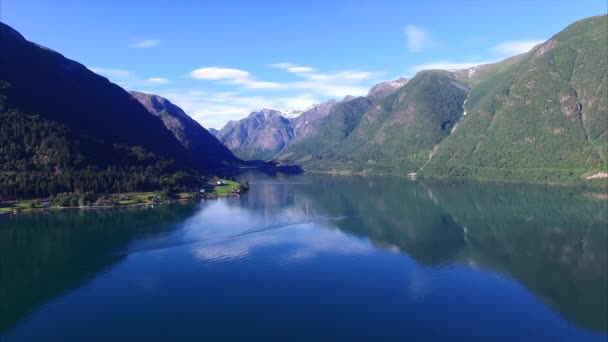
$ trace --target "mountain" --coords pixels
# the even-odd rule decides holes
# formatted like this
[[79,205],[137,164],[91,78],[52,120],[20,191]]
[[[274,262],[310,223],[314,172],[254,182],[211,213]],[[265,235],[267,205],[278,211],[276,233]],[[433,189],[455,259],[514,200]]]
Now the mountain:
[[306,170],[406,175],[411,173],[440,178],[471,178],[483,180],[517,180],[535,182],[565,182],[606,178],[608,147],[608,27],[607,16],[603,15],[576,22],[544,43],[523,54],[496,63],[460,70],[432,70],[420,72],[412,79],[383,83],[375,86],[365,99],[371,103],[358,102],[348,105],[349,101],[336,106],[306,138],[287,147],[277,157],[281,162],[299,164]]
[[291,119],[290,121],[292,125],[294,133],[294,137],[291,143],[300,141],[314,134],[319,129],[323,119],[329,115],[329,114],[339,102],[333,99],[332,99],[323,103],[310,107],[297,117]]
[[[68,59],[54,51],[30,42],[10,27],[0,22],[0,199],[44,197],[63,192],[95,192],[100,193],[156,189],[175,186],[191,186],[197,182],[197,175],[212,172],[222,163],[200,156],[196,150],[186,148],[163,123],[159,117],[151,114],[129,93],[78,63]],[[209,155],[225,155],[227,164],[235,160],[223,150],[215,152],[217,145],[209,146]]]
[[167,129],[172,132],[174,136],[181,144],[185,149],[196,155],[199,160],[207,165],[212,165],[218,167],[225,166],[238,163],[239,161],[227,147],[222,144],[219,140],[196,121],[187,115],[183,110],[166,99],[157,95],[150,94],[134,91],[128,92],[136,99],[153,115],[160,118]]
[[424,175],[443,177],[464,177],[480,179],[520,179],[545,182],[584,178],[606,171],[608,150],[608,17],[603,15],[576,22],[544,43],[537,46],[527,53],[502,62],[454,74],[471,87],[471,93],[465,107],[467,114],[459,123],[457,129],[438,146],[437,151],[427,166],[421,171]]
[[[236,121],[231,121],[215,135],[229,148],[238,156],[244,159],[271,159],[286,153],[290,146],[305,140],[321,130],[325,119],[340,104],[347,103],[357,99],[353,96],[347,95],[341,101],[331,100],[311,106],[304,110],[292,110],[280,111],[265,109],[260,112],[253,112],[246,118]],[[371,88],[368,95],[364,97],[369,102],[376,101],[390,95],[408,82],[404,77],[393,81],[380,83]],[[353,102],[351,105],[358,106]]]
[[355,172],[392,172],[399,169],[403,173],[411,172],[425,163],[434,146],[449,134],[463,113],[462,105],[468,94],[468,88],[454,79],[440,73],[429,71],[420,73],[398,90],[387,97],[374,103],[366,96],[344,103],[341,107],[337,107],[325,121],[323,129],[305,141],[288,149],[288,153],[280,157],[283,161],[290,160],[309,169],[324,169]]
[[231,121],[223,128],[214,135],[239,157],[246,160],[262,160],[271,159],[293,142],[301,140],[313,131],[321,118],[326,117],[338,101],[330,100],[320,104],[312,106],[303,111],[292,110],[283,112],[264,108],[261,112],[253,112],[246,118],[236,121]]
[[231,121],[217,133],[217,138],[239,157],[247,160],[264,159],[270,159],[290,141],[293,137],[293,131],[287,118],[283,117],[279,111],[268,109],[264,109],[259,112],[252,112],[247,118],[237,121]]
[[357,126],[363,115],[372,104],[370,100],[364,97],[359,97],[351,100],[335,104],[329,113],[318,121],[313,130],[306,136],[289,146],[276,158],[283,163],[290,164],[297,164],[309,169],[317,160],[322,159],[324,155],[334,147],[340,144]]

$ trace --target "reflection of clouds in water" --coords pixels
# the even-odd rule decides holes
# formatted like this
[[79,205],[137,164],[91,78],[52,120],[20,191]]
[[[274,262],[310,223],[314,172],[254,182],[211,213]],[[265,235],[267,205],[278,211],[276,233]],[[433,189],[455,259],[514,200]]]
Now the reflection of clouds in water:
[[276,253],[279,263],[291,263],[304,262],[324,253],[340,254],[344,255],[363,254],[372,250],[370,244],[365,241],[347,235],[339,231],[320,227],[318,222],[313,223],[297,223],[290,225],[285,225],[283,229],[269,230],[240,236],[204,246],[198,246],[194,248],[194,255],[201,260],[209,262],[220,262],[231,261],[249,257],[255,250],[268,247],[279,246],[285,249],[285,253]]
[[211,206],[198,215],[186,225],[184,234],[187,239],[196,239],[202,243],[209,242],[204,245],[199,244],[193,247],[193,251],[197,258],[209,262],[222,262],[241,259],[250,256],[255,249],[275,246],[285,248],[285,252],[277,254],[281,262],[289,263],[294,262],[302,262],[315,257],[322,253],[337,253],[347,255],[365,253],[372,250],[372,246],[366,241],[348,235],[330,227],[332,220],[341,220],[343,217],[325,217],[316,215],[296,207],[290,207],[280,211],[271,217],[235,206],[230,206],[220,201]]
[[421,299],[427,296],[430,292],[430,286],[429,282],[431,281],[426,271],[414,267],[410,274],[408,286],[408,292],[411,297],[417,299]]

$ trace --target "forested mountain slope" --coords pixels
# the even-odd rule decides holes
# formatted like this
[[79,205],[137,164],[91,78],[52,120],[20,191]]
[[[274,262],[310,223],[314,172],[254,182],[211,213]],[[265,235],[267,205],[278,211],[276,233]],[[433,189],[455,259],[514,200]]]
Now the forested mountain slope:
[[489,66],[477,69],[464,73],[463,82],[471,83],[471,93],[465,107],[467,113],[454,132],[439,145],[436,153],[427,167],[421,170],[424,175],[444,177],[465,177],[483,179],[523,179],[535,181],[556,181],[590,176],[607,168],[606,159],[608,143],[608,17],[604,15],[579,21],[522,56]]
[[[0,199],[44,197],[63,192],[94,192],[101,193],[156,189],[166,187],[195,185],[200,175],[211,172],[224,162],[210,162],[195,151],[185,148],[165,126],[159,117],[153,115],[126,91],[78,63],[68,59],[56,52],[26,40],[17,32],[8,26],[0,23]],[[229,164],[235,158],[227,155]]]

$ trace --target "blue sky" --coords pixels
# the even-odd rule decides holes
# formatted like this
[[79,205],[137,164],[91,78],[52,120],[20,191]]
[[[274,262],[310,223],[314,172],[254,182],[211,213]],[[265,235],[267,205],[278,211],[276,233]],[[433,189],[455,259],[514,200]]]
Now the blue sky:
[[263,108],[302,109],[314,103],[347,95],[363,95],[373,84],[402,76],[411,77],[419,70],[427,68],[461,68],[494,61],[525,51],[535,44],[548,38],[576,20],[607,12],[607,0],[499,1],[488,0],[450,1],[415,1],[352,0],[264,1],[111,0],[99,1],[71,0],[0,0],[2,7],[2,21],[17,29],[28,39],[58,51],[128,89],[160,94],[180,106],[206,127],[221,128],[228,120],[241,118],[251,111]]

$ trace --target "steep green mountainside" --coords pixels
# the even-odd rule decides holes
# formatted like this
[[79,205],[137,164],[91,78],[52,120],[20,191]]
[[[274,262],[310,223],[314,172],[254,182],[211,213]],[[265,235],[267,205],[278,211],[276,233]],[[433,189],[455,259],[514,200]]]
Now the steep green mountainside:
[[51,50],[27,41],[17,32],[8,26],[0,23],[0,199],[7,199],[50,196],[62,192],[94,192],[101,193],[158,189],[162,187],[191,186],[197,183],[200,175],[217,169],[218,163],[211,164],[195,152],[184,147],[165,126],[161,119],[150,113],[126,91],[78,63],[70,60]]
[[576,22],[546,42],[525,53],[500,62],[456,71],[435,70],[421,72],[392,95],[368,104],[368,108],[337,106],[324,120],[316,133],[286,148],[277,159],[282,162],[302,165],[305,169],[320,171],[395,174],[404,175],[414,173],[429,177],[542,182],[567,182],[585,180],[594,175],[596,179],[607,172],[608,135],[608,22],[606,14]]
[[435,146],[447,136],[463,115],[463,104],[469,91],[466,86],[449,77],[431,71],[420,73],[398,92],[376,104],[366,112],[359,126],[336,150],[339,156],[337,162],[350,164],[349,169],[356,171],[376,171],[397,172],[405,174],[413,172],[427,161]]
[[608,17],[604,15],[576,22],[546,42],[534,48],[528,53],[484,68],[495,72],[486,72],[480,67],[482,75],[476,76],[477,70],[472,70],[468,77],[472,87],[470,95],[465,107],[467,114],[461,121],[456,129],[438,148],[430,163],[420,171],[423,175],[445,177],[464,177],[480,179],[504,179],[538,181],[563,181],[581,178],[602,171],[606,171],[607,166],[608,126]]
[[365,97],[359,97],[348,101],[340,102],[333,107],[332,111],[317,124],[317,131],[287,147],[277,159],[284,163],[293,163],[309,167],[326,157],[331,155],[333,149],[343,142],[359,124],[362,117],[372,104],[370,100]]
[[438,72],[431,71],[420,73],[395,93],[375,103],[361,97],[356,105],[351,101],[344,104],[328,116],[322,130],[316,135],[287,149],[287,153],[281,157],[282,161],[289,159],[311,170],[328,170],[358,172],[407,173],[415,171],[426,162],[435,145],[447,136],[463,114],[462,105],[467,96],[468,88],[453,78]]

